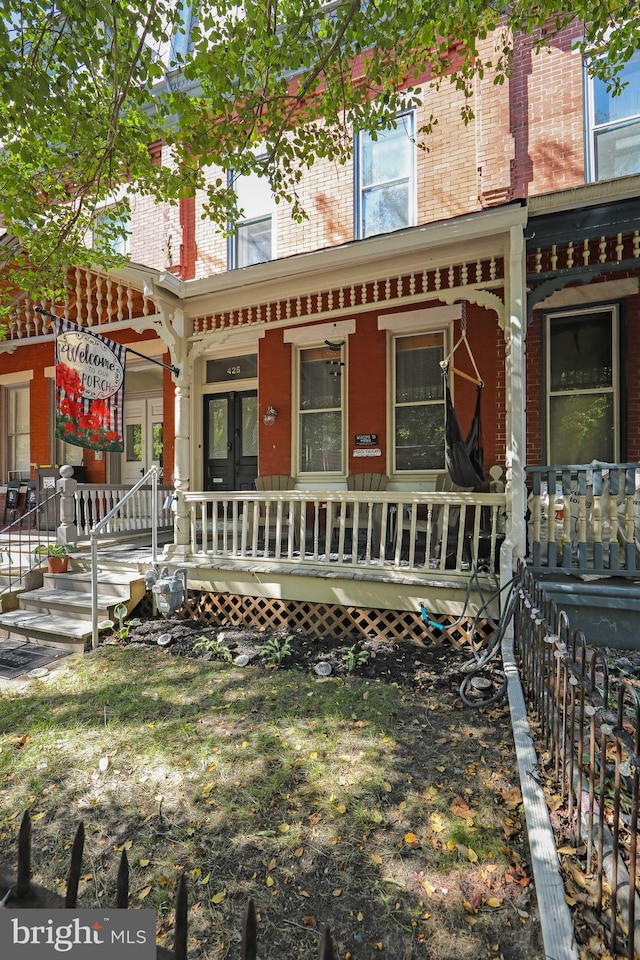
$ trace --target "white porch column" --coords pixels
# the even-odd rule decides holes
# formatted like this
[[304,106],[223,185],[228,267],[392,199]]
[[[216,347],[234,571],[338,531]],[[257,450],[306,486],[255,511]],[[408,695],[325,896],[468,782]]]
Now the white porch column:
[[501,583],[503,587],[512,578],[515,561],[525,555],[526,543],[525,515],[526,507],[525,469],[526,453],[526,421],[525,417],[526,395],[525,340],[526,307],[524,226],[526,222],[526,208],[523,208],[523,219],[521,223],[511,226],[507,280],[505,339],[506,343],[505,358],[506,448],[507,516],[506,536],[501,552]]
[[191,408],[190,385],[193,373],[193,364],[190,360],[185,328],[186,320],[182,311],[176,311],[173,318],[173,330],[176,335],[175,350],[175,363],[179,371],[175,378],[175,445],[173,483],[177,496],[174,518],[174,542],[166,546],[163,557],[179,560],[185,559],[190,551],[189,513],[185,501],[181,495],[190,489],[190,464],[191,456],[190,433]]

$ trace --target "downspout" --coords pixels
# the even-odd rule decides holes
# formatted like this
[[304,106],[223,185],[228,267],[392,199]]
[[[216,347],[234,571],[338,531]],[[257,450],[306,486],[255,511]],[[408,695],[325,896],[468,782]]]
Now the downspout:
[[507,522],[505,539],[501,549],[500,562],[501,587],[505,588],[511,580],[518,558],[524,557],[526,540],[525,535],[526,494],[525,489],[526,430],[525,411],[525,345],[524,338],[526,319],[525,257],[524,228],[526,221],[526,207],[523,207],[523,221],[510,227],[510,234],[505,311],[506,316],[505,341],[506,464]]

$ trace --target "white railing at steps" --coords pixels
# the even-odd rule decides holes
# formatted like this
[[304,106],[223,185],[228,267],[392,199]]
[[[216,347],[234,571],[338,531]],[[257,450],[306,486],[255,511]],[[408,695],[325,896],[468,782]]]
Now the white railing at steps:
[[499,548],[503,535],[506,501],[504,493],[486,494],[451,492],[434,492],[414,494],[403,492],[379,492],[262,491],[246,493],[226,492],[189,492],[182,494],[187,507],[190,526],[190,551],[194,558],[226,558],[230,560],[266,560],[321,566],[327,565],[404,571],[429,569],[468,576],[477,558],[479,566],[493,570],[499,567]]
[[92,634],[92,650],[98,648],[98,556],[97,552],[98,540],[101,535],[108,536],[114,529],[118,529],[116,522],[117,516],[134,501],[140,491],[150,480],[151,484],[150,522],[152,546],[152,562],[155,569],[157,565],[158,553],[158,519],[160,511],[160,506],[158,500],[158,486],[159,468],[154,466],[140,478],[135,485],[125,492],[121,499],[96,523],[89,530],[91,558]]
[[[76,522],[79,533],[79,539],[89,538],[92,527],[101,522],[107,514],[112,515],[108,526],[103,532],[110,535],[131,533],[150,529],[153,506],[156,506],[157,521],[160,529],[170,529],[173,525],[173,515],[170,509],[164,507],[164,502],[173,492],[173,487],[157,485],[155,492],[150,485],[141,486],[139,480],[133,488],[119,484],[106,484],[84,483],[78,484],[75,494],[76,504]],[[114,514],[113,509],[118,503],[123,508]],[[129,498],[128,494],[135,489],[135,495]]]

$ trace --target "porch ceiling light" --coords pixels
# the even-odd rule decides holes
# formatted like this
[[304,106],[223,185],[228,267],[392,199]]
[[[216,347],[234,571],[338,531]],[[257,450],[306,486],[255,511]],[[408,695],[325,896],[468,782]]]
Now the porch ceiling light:
[[273,425],[278,415],[278,411],[274,407],[269,405],[263,415],[263,423],[266,425]]

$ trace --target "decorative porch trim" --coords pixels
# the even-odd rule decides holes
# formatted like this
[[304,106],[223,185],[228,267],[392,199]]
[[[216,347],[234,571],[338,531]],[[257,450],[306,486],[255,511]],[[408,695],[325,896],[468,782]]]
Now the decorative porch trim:
[[637,294],[640,290],[640,278],[627,278],[588,286],[564,288],[556,291],[545,298],[533,304],[533,310],[548,309],[579,304],[593,303],[605,300],[618,299]]
[[346,311],[360,312],[385,305],[422,299],[467,300],[484,304],[490,295],[492,308],[503,307],[502,301],[483,288],[489,285],[500,286],[505,282],[503,257],[492,256],[414,271],[371,281],[365,281],[271,301],[246,304],[195,318],[193,322],[193,336],[199,338],[206,333],[259,324],[279,324],[328,318]]

